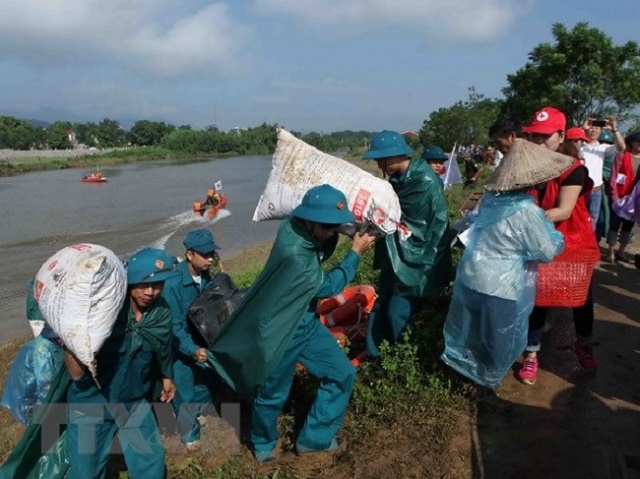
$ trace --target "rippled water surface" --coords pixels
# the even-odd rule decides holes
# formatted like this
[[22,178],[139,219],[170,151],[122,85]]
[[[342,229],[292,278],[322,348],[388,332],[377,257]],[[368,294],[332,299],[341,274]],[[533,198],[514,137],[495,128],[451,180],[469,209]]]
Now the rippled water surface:
[[[273,239],[278,227],[277,221],[255,223],[250,220],[267,179],[271,165],[271,156],[254,156],[200,161],[168,160],[101,168],[109,182],[102,184],[81,183],[82,170],[65,170],[41,172],[0,179],[0,319],[0,338],[7,339],[28,330],[23,314],[17,315],[2,306],[24,297],[27,280],[34,276],[42,263],[51,255],[65,246],[79,242],[89,242],[104,245],[124,257],[142,246],[151,245],[165,248],[172,255],[183,255],[182,239],[188,231],[201,227],[210,228],[222,248],[221,255],[228,257],[245,249]],[[230,199],[227,208],[214,220],[204,219],[191,213],[192,202],[204,200],[207,190],[218,180],[222,181],[224,194]]]

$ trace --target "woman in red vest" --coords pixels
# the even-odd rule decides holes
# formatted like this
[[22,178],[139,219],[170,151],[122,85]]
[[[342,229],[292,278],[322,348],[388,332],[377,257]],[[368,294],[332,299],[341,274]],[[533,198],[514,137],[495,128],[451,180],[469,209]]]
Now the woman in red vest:
[[[613,204],[631,193],[636,183],[640,178],[640,132],[629,135],[625,138],[626,150],[617,155],[613,164],[609,184],[611,195],[611,204]],[[610,215],[609,232],[607,236],[607,243],[609,247],[607,258],[608,262],[621,261],[630,261],[624,254],[625,249],[630,241],[631,233],[634,225],[634,221],[621,218],[612,209]],[[620,246],[618,252],[614,254],[614,248],[619,238]]]
[[[523,129],[529,140],[553,150],[576,158],[574,164],[559,177],[535,187],[530,192],[536,199],[537,204],[545,210],[547,218],[554,222],[557,230],[564,234],[566,249],[590,249],[599,250],[586,202],[594,182],[588,177],[588,171],[578,158],[578,150],[572,142],[565,142],[566,117],[562,112],[552,107],[545,107],[536,113],[534,120]],[[572,308],[577,339],[573,346],[580,365],[585,371],[596,372],[597,364],[590,345],[594,319],[594,307],[593,300],[590,289],[584,305]],[[517,374],[518,380],[532,386],[536,380],[538,364],[537,353],[540,349],[541,339],[547,312],[549,308],[536,306],[529,318],[529,335],[523,363]]]

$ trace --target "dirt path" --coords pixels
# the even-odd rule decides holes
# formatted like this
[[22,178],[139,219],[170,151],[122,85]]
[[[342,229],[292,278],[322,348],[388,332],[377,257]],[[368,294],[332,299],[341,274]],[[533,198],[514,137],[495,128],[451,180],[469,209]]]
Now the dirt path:
[[[575,356],[570,348],[575,336],[570,310],[555,310],[548,321],[551,328],[544,336],[537,381],[534,386],[522,385],[510,374],[498,391],[500,396],[514,403],[513,412],[502,415],[480,410],[462,419],[460,433],[451,447],[452,468],[449,477],[554,479],[587,478],[640,478],[640,273],[633,265],[600,263],[595,271],[593,292],[596,303],[593,341],[595,355],[599,362],[599,372],[590,376],[579,370]],[[628,248],[631,253],[640,252],[640,234],[636,231],[634,243]]]

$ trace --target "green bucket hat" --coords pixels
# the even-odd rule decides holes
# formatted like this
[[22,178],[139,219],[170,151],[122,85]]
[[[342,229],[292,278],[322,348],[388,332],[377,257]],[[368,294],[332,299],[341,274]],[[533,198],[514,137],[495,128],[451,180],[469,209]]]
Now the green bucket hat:
[[349,211],[347,199],[343,193],[337,189],[327,184],[313,187],[306,192],[300,205],[295,208],[292,213],[294,217],[314,222],[326,224],[342,224],[356,221],[354,215]]
[[435,145],[430,145],[423,149],[421,157],[427,161],[447,161],[448,157],[440,147]]
[[155,248],[145,248],[138,251],[131,256],[126,263],[127,277],[127,283],[131,285],[143,283],[152,283],[165,281],[176,274],[175,262],[165,251]]
[[408,155],[415,153],[415,152],[412,148],[408,146],[404,138],[400,133],[393,131],[385,130],[374,135],[370,143],[370,148],[363,156],[364,159],[374,159],[374,160],[397,156]]

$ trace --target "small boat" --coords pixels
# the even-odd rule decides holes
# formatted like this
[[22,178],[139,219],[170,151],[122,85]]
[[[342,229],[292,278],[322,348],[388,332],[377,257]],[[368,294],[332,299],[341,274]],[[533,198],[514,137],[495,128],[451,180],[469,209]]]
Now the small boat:
[[89,173],[83,176],[81,180],[82,182],[93,183],[102,183],[107,182],[107,178],[103,176],[103,172],[97,171],[95,172]]
[[210,218],[214,218],[220,210],[226,206],[228,200],[226,196],[220,194],[218,203],[214,205],[198,202],[194,202],[193,206],[193,210],[195,214],[199,214],[201,216],[206,216]]

